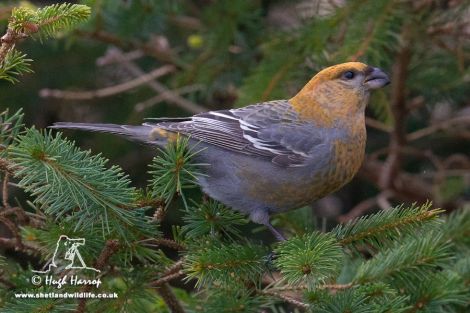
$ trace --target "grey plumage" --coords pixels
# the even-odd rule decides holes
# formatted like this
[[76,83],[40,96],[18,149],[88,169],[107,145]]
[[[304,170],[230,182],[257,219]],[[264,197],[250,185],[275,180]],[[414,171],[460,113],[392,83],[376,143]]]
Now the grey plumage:
[[269,215],[305,205],[318,196],[312,183],[325,174],[332,157],[333,140],[338,136],[343,135],[336,132],[326,131],[310,122],[301,122],[287,100],[283,100],[258,104],[239,109],[215,111],[198,114],[189,118],[175,118],[149,119],[141,126],[106,124],[74,123],[56,123],[50,128],[61,129],[75,129],[117,134],[132,140],[152,145],[164,146],[168,140],[160,130],[172,133],[179,133],[190,137],[190,145],[197,145],[197,149],[202,151],[195,156],[197,163],[210,164],[204,170],[204,176],[198,177],[198,181],[204,192],[213,198],[241,212],[248,214],[252,221],[266,225],[280,240],[284,237],[272,227],[269,221]]
[[[166,144],[166,138],[159,135],[158,129],[190,136],[190,144],[205,148],[196,157],[196,162],[210,164],[205,170],[205,176],[199,177],[198,181],[205,193],[231,207],[249,215],[253,221],[264,224],[279,236],[269,223],[269,213],[283,211],[306,204],[295,199],[275,204],[263,199],[258,199],[251,188],[257,184],[256,192],[267,194],[286,185],[297,184],[299,180],[307,182],[327,164],[331,150],[328,138],[320,131],[312,133],[312,129],[320,130],[310,123],[300,122],[297,115],[286,100],[253,105],[239,109],[215,111],[198,114],[189,118],[175,118],[147,119],[147,122],[140,126],[107,124],[73,123],[56,123],[50,128],[61,129],[77,129],[121,135],[131,140],[162,146]],[[315,161],[311,160],[312,151],[315,151]],[[259,175],[260,171],[264,173],[261,182]]]
[[71,129],[84,130],[96,132],[107,133],[118,135],[126,137],[131,140],[145,143],[150,144],[155,144],[156,142],[149,139],[149,134],[153,128],[148,126],[142,125],[143,126],[129,125],[108,124],[94,123],[80,123],[62,122],[58,122],[48,128],[57,129]]

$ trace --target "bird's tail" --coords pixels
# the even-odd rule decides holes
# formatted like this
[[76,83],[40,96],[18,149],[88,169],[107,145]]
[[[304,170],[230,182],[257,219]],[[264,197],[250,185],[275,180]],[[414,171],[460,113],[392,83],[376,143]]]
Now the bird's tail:
[[132,125],[120,125],[114,124],[84,123],[58,122],[48,128],[59,129],[74,129],[106,133],[114,134],[118,135],[123,136],[131,140],[141,142],[148,144],[163,144],[167,141],[163,136],[158,136],[159,132],[157,127],[148,125],[149,126],[144,125],[140,126]]

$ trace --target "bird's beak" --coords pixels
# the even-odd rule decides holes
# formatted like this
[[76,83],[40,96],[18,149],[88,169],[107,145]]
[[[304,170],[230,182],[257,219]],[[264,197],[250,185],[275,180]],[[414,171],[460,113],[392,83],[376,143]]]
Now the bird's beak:
[[369,89],[377,89],[385,86],[389,84],[390,80],[387,74],[384,73],[381,69],[373,67],[371,71],[367,74],[364,81],[364,85]]

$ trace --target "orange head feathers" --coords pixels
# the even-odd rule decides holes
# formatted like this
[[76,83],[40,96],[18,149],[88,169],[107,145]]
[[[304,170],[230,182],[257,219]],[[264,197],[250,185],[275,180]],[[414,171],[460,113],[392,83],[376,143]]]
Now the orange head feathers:
[[301,118],[308,120],[314,120],[318,123],[326,127],[333,126],[335,122],[343,123],[358,118],[363,117],[365,107],[369,99],[370,90],[382,87],[389,83],[389,77],[381,70],[359,62],[348,62],[329,67],[319,72],[300,90],[298,94],[289,100],[292,105],[300,114]]

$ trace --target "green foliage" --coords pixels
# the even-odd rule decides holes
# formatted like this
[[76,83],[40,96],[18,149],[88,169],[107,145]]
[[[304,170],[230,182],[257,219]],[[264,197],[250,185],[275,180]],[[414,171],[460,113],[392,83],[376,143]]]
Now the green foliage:
[[453,312],[460,307],[468,306],[470,300],[470,296],[468,294],[468,286],[464,285],[460,277],[454,273],[433,273],[435,274],[425,276],[421,279],[412,284],[409,281],[406,285],[406,292],[412,296],[411,302],[415,303],[414,307],[425,312],[437,312],[443,309]]
[[97,229],[88,229],[84,231],[73,231],[74,225],[69,222],[64,222],[59,225],[51,221],[47,221],[43,228],[25,227],[22,230],[22,236],[26,242],[37,247],[42,258],[47,260],[52,258],[54,252],[56,247],[58,238],[62,235],[66,235],[70,238],[85,238],[87,248],[82,255],[83,258],[90,263],[100,252],[104,243],[103,237],[102,237]]
[[340,292],[333,296],[325,294],[326,300],[319,303],[318,312],[325,313],[357,312],[360,313],[375,313],[372,307],[367,304],[367,296],[358,292],[355,290],[349,290]]
[[329,280],[337,275],[341,267],[343,256],[342,249],[335,239],[331,234],[323,234],[318,232],[314,232],[300,237],[295,237],[285,242],[280,243],[275,250],[277,256],[275,263],[290,285],[306,285],[310,287],[322,282]]
[[197,176],[201,175],[199,167],[206,164],[198,164],[191,161],[194,156],[202,150],[196,150],[196,147],[191,148],[188,146],[189,142],[189,138],[178,137],[174,142],[170,142],[165,150],[160,150],[160,154],[153,159],[150,173],[153,177],[150,182],[150,186],[153,196],[161,199],[165,202],[167,207],[175,195],[180,195],[187,209],[188,207],[187,202],[182,189],[184,189],[196,187]]
[[90,7],[83,5],[64,3],[62,4],[55,4],[34,10],[29,6],[13,7],[9,21],[7,32],[3,38],[0,48],[0,80],[6,80],[12,83],[19,82],[17,77],[24,74],[33,72],[29,65],[33,61],[27,58],[26,55],[15,49],[15,42],[20,39],[32,36],[41,40],[59,35],[62,32],[67,31],[72,29],[89,18],[91,11]]
[[23,123],[23,119],[24,115],[20,109],[11,116],[8,109],[0,113],[0,151],[8,147],[13,141],[20,132],[23,127],[24,127]]
[[139,313],[166,312],[164,303],[163,305],[155,290],[145,286],[146,282],[152,278],[152,274],[153,268],[147,268],[137,271],[123,270],[120,275],[108,280],[105,287],[106,289],[116,291],[119,295],[119,301],[104,301],[96,300],[90,302],[90,312],[131,312]]
[[361,312],[386,313],[396,313],[407,312],[411,307],[406,304],[408,297],[404,296],[399,296],[396,291],[392,289],[388,286],[383,284],[371,284],[356,288],[340,291],[334,294],[323,291],[319,292],[313,292],[308,295],[309,301],[319,310],[314,310],[313,312]]
[[58,4],[47,6],[36,11],[39,28],[38,37],[43,38],[53,37],[61,32],[70,30],[76,27],[76,25],[85,21],[89,18],[91,11],[90,7],[83,5],[64,3],[62,4]]
[[189,209],[183,219],[185,224],[182,228],[183,233],[189,238],[197,238],[201,236],[208,235],[216,236],[221,235],[227,236],[231,238],[233,237],[242,238],[241,233],[238,227],[247,223],[246,218],[240,213],[226,207],[222,204],[213,200],[209,200],[201,205]]
[[43,39],[56,36],[61,32],[73,29],[76,25],[85,21],[89,18],[91,11],[90,7],[84,5],[80,5],[67,3],[55,4],[34,10],[29,7],[24,7],[14,8],[12,11],[12,16],[9,25],[15,32],[29,35],[33,34],[39,38]]
[[364,216],[344,224],[337,225],[332,231],[341,244],[348,246],[362,246],[366,245],[378,248],[390,242],[401,238],[404,236],[415,233],[418,226],[423,225],[438,225],[437,217],[441,210],[435,209],[430,209],[432,204],[429,202],[419,206],[413,204],[410,208],[399,205],[396,209],[383,211],[370,216]]
[[248,313],[254,313],[259,312],[261,308],[266,306],[267,302],[265,297],[255,296],[251,295],[250,292],[245,289],[236,290],[232,290],[224,288],[221,288],[210,294],[207,299],[204,299],[198,307],[197,312],[210,313],[227,313],[231,312]]
[[76,305],[72,303],[63,303],[63,300],[51,299],[22,299],[17,301],[14,303],[8,303],[5,308],[2,308],[2,313],[15,313],[22,312],[41,313],[46,312],[57,313],[61,313],[75,310]]
[[11,83],[15,83],[19,81],[17,77],[27,73],[31,73],[34,71],[29,67],[32,60],[27,58],[26,54],[22,54],[20,51],[13,49],[8,51],[3,62],[0,59],[0,80],[6,80]]
[[465,252],[470,252],[470,208],[466,207],[452,212],[443,226],[444,238],[453,242],[457,246],[460,251]]
[[124,240],[129,237],[126,227],[136,227],[145,232],[152,233],[153,228],[145,216],[142,208],[137,208],[135,203],[136,189],[129,186],[130,181],[118,166],[104,167],[108,160],[98,155],[93,157],[90,151],[82,151],[75,147],[72,142],[62,138],[60,134],[54,135],[50,132],[42,133],[34,129],[28,129],[24,135],[18,136],[18,144],[9,149],[9,155],[19,168],[15,175],[20,178],[19,185],[35,197],[35,203],[39,204],[44,211],[59,220],[71,221],[75,222],[75,230],[92,229],[97,226],[101,227],[103,235],[111,232],[119,234]]
[[364,263],[359,268],[355,280],[359,282],[367,282],[385,279],[398,280],[405,281],[415,279],[419,280],[427,276],[430,269],[436,269],[445,266],[453,257],[450,251],[449,243],[442,240],[442,235],[433,231],[429,231],[418,237],[409,239],[402,243],[398,243],[394,246],[380,252],[373,258]]
[[187,274],[187,279],[197,279],[197,286],[214,285],[239,284],[247,281],[256,282],[260,277],[263,271],[264,267],[263,257],[266,251],[264,247],[248,243],[243,244],[235,243],[231,243],[223,244],[210,238],[203,238],[199,243],[191,247],[186,257],[184,267]]

